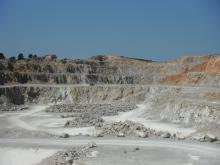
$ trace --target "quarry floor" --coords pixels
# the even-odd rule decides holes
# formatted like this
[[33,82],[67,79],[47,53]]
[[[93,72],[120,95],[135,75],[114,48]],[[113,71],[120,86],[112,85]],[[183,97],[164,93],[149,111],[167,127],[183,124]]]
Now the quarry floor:
[[80,161],[86,164],[95,164],[99,165],[104,164],[109,165],[116,164],[125,165],[136,164],[140,165],[149,164],[172,164],[181,164],[185,165],[196,164],[219,164],[220,160],[220,147],[212,144],[201,144],[189,142],[185,142],[166,140],[160,140],[146,139],[146,140],[127,138],[119,139],[121,138],[99,138],[99,139],[79,137],[75,137],[67,140],[55,139],[1,139],[0,145],[1,147],[0,151],[1,155],[0,160],[2,165],[16,164],[33,164],[37,163],[42,159],[54,153],[59,150],[65,149],[71,146],[77,145],[81,145],[86,144],[92,140],[97,143],[98,147],[94,149],[98,154],[94,157],[88,158],[84,158]]
[[64,150],[75,145],[83,145],[93,141],[97,143],[98,147],[94,149],[97,153],[96,156],[84,158],[79,162],[88,165],[111,165],[115,164],[122,165],[134,165],[132,164],[142,165],[146,164],[153,165],[165,164],[169,165],[180,164],[184,165],[209,164],[216,165],[220,163],[220,144],[203,143],[194,141],[186,140],[181,141],[169,139],[151,138],[125,137],[115,137],[107,136],[103,137],[79,136],[71,136],[69,139],[59,138],[59,135],[65,132],[69,133],[71,135],[93,134],[93,128],[63,128],[66,119],[63,119],[53,114],[43,112],[46,106],[38,106],[40,105],[31,107],[31,110],[27,110],[19,112],[0,113],[0,163],[2,165],[21,165],[38,164],[43,159],[51,155],[60,150]]
[[[162,165],[160,164],[169,165],[208,165],[220,165],[220,145],[219,141],[215,143],[204,142],[204,143],[192,140],[186,140],[166,139],[154,137],[147,138],[129,137],[124,137],[106,136],[102,137],[86,136],[95,134],[93,127],[75,128],[67,128],[62,126],[69,118],[61,118],[59,114],[46,113],[44,111],[47,106],[43,105],[32,105],[30,109],[21,111],[0,113],[0,165],[37,165],[42,160],[58,151],[67,149],[73,146],[84,145],[92,141],[97,143],[98,147],[94,148],[97,154],[95,156],[91,157],[82,158],[81,165],[134,165],[132,164],[141,165]],[[116,120],[130,117],[134,121],[143,123],[155,129],[159,129],[173,131],[180,130],[180,128],[173,124],[163,123],[159,123],[156,121],[142,121],[134,117],[134,112],[130,112],[125,114],[126,115],[121,114],[116,117],[106,117],[106,120]],[[220,88],[214,87],[199,87],[204,90],[219,92]],[[194,130],[190,128],[181,128],[182,133],[189,133]],[[69,138],[62,138],[58,137],[63,133],[67,133],[72,136]],[[56,85],[53,87],[61,87],[66,85]],[[29,84],[29,86],[35,86],[35,84]],[[40,85],[43,86],[52,86],[50,85]],[[109,85],[113,87],[118,85]],[[86,85],[78,85],[82,87]],[[174,88],[177,86],[169,86]],[[191,90],[192,86],[188,88]],[[28,86],[27,84],[23,86]]]

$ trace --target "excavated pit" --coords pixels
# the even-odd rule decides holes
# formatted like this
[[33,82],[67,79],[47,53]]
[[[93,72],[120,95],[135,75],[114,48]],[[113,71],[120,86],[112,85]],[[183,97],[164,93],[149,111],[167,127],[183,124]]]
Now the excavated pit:
[[[200,139],[209,134],[217,140],[220,136],[219,130],[220,110],[220,106],[219,102],[209,100],[207,97],[210,93],[214,92],[215,94],[220,92],[219,88],[210,87],[176,86],[150,85],[71,85],[55,85],[51,86],[43,85],[14,85],[16,86],[0,87],[2,107],[1,108],[2,111],[13,109],[7,107],[21,107],[29,105],[30,106],[35,104],[42,105],[52,104],[46,110],[47,113],[59,115],[63,120],[62,125],[66,127],[80,128],[83,127],[94,127],[98,128],[98,132],[103,132],[101,128],[106,129],[105,124],[107,122],[123,122],[128,120],[142,124],[146,127],[146,132],[150,135],[162,136],[166,133],[173,137],[191,138],[197,135],[201,136]],[[90,135],[101,136],[101,133],[90,133]],[[21,110],[25,110],[25,108],[20,108]],[[127,132],[132,131],[128,129]],[[130,134],[125,132],[124,132],[124,134]],[[131,130],[134,132],[137,130]]]
[[[190,141],[192,143],[198,143],[199,147],[201,142],[212,142],[215,147],[219,150],[220,133],[220,79],[219,56],[191,57],[184,57],[172,62],[158,62],[122,57],[106,56],[98,56],[85,60],[54,60],[49,56],[34,59],[13,61],[0,60],[0,110],[0,137],[3,145],[5,141],[12,146],[19,139],[28,138],[21,143],[29,142],[32,145],[37,143],[36,137],[41,139],[39,145],[52,141],[63,146],[69,145],[64,142],[63,138],[76,139],[73,143],[77,143],[77,139],[85,138],[100,139],[100,143],[104,145],[103,148],[98,149],[102,156],[95,159],[99,164],[103,164],[103,160],[107,153],[113,156],[115,148],[110,148],[106,153],[106,145],[112,145],[117,147],[121,145],[128,145],[123,139],[131,138],[130,145],[139,146],[139,144],[147,145],[147,139],[159,139],[163,141],[166,139]],[[125,147],[125,150],[122,155],[126,154],[131,156],[137,154],[139,149],[134,151],[135,154],[126,151],[130,147]],[[183,163],[190,158],[190,162],[195,162],[200,159],[193,157],[184,157]],[[155,149],[156,143],[151,146],[155,153],[152,153],[152,160],[154,160],[154,155],[159,152]],[[212,164],[218,164],[217,154],[213,150],[214,160]],[[120,145],[113,139],[120,139]],[[61,161],[67,161],[64,154]],[[168,143],[163,147],[169,150]],[[191,153],[191,152],[184,148],[184,152]],[[177,148],[181,150],[181,146],[178,143]],[[89,163],[90,158],[84,158]],[[205,156],[200,153],[201,158]],[[15,142],[12,140],[9,138],[14,138]],[[124,149],[120,147],[120,152]],[[134,157],[132,160],[138,161]],[[145,140],[140,141],[141,137]]]

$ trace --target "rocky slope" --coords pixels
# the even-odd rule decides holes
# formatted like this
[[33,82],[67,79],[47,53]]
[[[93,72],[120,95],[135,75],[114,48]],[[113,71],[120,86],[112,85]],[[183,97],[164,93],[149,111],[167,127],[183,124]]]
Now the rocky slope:
[[[190,67],[187,67],[181,72],[177,74],[167,76],[164,80],[160,81],[165,84],[192,85],[190,84],[197,85],[206,85],[219,86],[220,82],[220,56],[205,56],[203,57],[194,58],[192,57],[185,57],[179,60],[180,65],[184,66],[185,65],[190,65],[188,64],[193,63],[195,64]],[[196,64],[197,60],[202,62]]]
[[164,84],[196,85],[195,84],[203,85],[220,86],[220,55],[215,56],[202,56],[194,57],[188,56],[169,62],[157,62],[146,60],[113,56],[97,56],[84,60],[54,60],[51,56],[47,56],[23,60],[10,61],[6,60],[0,60],[0,84],[23,83],[21,84],[30,83],[61,84],[80,84],[84,83],[93,84]]
[[[13,109],[12,106],[16,107],[20,105],[33,104],[51,104],[63,103],[59,105],[51,106],[50,112],[66,113],[74,112],[74,107],[80,106],[80,114],[70,114],[68,121],[67,127],[91,126],[97,123],[103,123],[103,116],[111,116],[129,110],[135,109],[138,103],[141,107],[125,115],[125,119],[135,122],[138,120],[149,130],[153,130],[157,134],[159,130],[155,131],[158,127],[159,122],[161,129],[165,125],[169,128],[174,124],[181,125],[181,127],[190,127],[194,128],[198,131],[214,132],[216,137],[220,137],[219,127],[220,129],[220,102],[219,98],[220,92],[220,56],[215,56],[183,57],[175,61],[167,62],[157,62],[123,57],[107,56],[97,56],[84,60],[56,60],[48,56],[24,60],[12,61],[0,60],[0,96],[1,111]],[[114,122],[109,125],[103,125],[103,129],[109,130],[110,127],[114,126]],[[126,122],[116,122],[116,127],[123,127]],[[179,131],[179,127],[173,127],[173,134]]]
[[4,86],[0,88],[0,104],[5,105],[12,103],[17,105],[33,103],[38,103],[42,104],[55,103],[63,102],[70,103],[82,104],[93,103],[98,103],[102,104],[107,103],[115,103],[123,101],[127,102],[136,103],[143,101],[144,99],[145,91],[149,88],[142,86],[107,86],[103,85],[95,86],[70,86],[66,85],[60,86],[53,85],[49,86],[43,85],[40,86],[36,85],[29,85],[25,86],[9,86],[4,87]]

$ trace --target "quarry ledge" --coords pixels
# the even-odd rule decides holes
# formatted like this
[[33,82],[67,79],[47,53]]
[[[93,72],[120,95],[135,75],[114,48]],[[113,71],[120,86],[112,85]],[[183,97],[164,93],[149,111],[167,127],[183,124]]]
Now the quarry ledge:
[[92,86],[99,87],[156,87],[173,88],[194,88],[209,89],[215,89],[216,91],[220,91],[220,87],[216,86],[200,85],[174,85],[156,84],[91,84],[93,85],[89,84],[41,84],[36,83],[34,84],[31,83],[27,84],[12,84],[0,85],[0,88],[4,88],[21,87],[52,87],[56,88],[65,87],[94,87]]

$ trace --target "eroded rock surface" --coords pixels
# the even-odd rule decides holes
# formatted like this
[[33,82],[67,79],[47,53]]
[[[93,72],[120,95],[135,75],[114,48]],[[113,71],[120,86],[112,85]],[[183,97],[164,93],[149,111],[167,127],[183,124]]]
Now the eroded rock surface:
[[[49,56],[16,61],[0,60],[0,83],[5,85],[0,86],[0,102],[2,111],[11,111],[19,106],[30,104],[56,104],[48,108],[46,112],[53,112],[60,113],[61,118],[69,118],[65,125],[67,127],[85,127],[92,126],[101,127],[106,126],[102,116],[113,116],[123,112],[127,112],[136,109],[138,104],[142,107],[126,118],[140,119],[164,123],[181,125],[181,128],[190,127],[206,134],[215,129],[214,133],[219,132],[220,108],[219,96],[220,76],[220,70],[219,55],[212,56],[183,57],[174,61],[168,62],[156,62],[148,60],[111,56],[97,56],[84,60],[58,60],[54,59]],[[119,122],[118,130],[124,134],[129,134],[129,130],[123,132]],[[114,122],[110,124],[109,129],[114,127]],[[130,129],[131,125],[136,125],[136,123],[127,124]],[[140,133],[139,136],[146,136],[142,133]],[[179,136],[180,140],[183,137]]]
[[220,58],[218,54],[214,56],[199,56],[195,57],[191,56],[186,56],[170,62],[154,62],[154,61],[115,56],[97,56],[84,60],[57,60],[49,58],[49,56],[34,58],[27,60],[20,60],[12,62],[5,60],[0,60],[0,84],[20,83],[24,84],[29,83],[64,84],[81,84],[83,83],[92,84],[153,84],[157,83],[170,84],[179,84],[181,85],[188,84],[194,85],[194,84],[218,86],[220,85],[220,76],[219,72],[220,68]]

